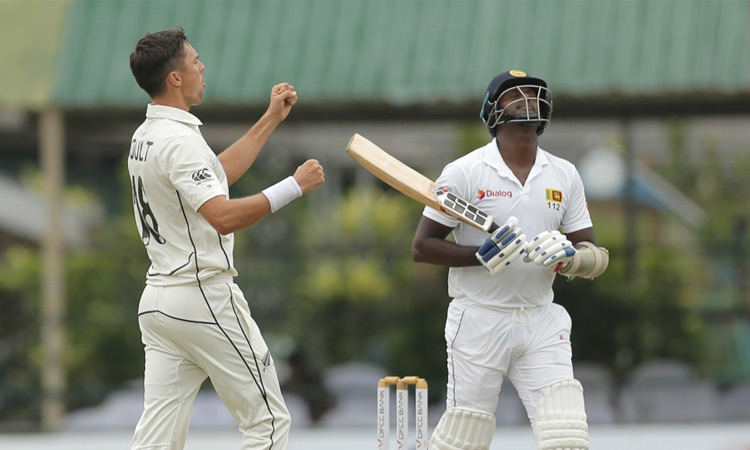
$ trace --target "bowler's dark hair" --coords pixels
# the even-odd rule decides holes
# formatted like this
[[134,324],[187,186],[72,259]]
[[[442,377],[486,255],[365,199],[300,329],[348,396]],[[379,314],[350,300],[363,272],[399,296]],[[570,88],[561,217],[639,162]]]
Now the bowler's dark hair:
[[185,55],[185,49],[184,44],[189,42],[181,26],[170,29],[147,34],[139,40],[130,56],[130,67],[137,83],[151,98],[163,94],[166,90],[166,78],[169,73],[180,66]]

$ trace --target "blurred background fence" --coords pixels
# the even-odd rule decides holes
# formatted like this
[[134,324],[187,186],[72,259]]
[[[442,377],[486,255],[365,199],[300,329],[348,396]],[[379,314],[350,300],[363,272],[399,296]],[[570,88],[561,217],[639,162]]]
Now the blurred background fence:
[[[598,281],[556,281],[556,301],[568,308],[574,321],[573,344],[577,374],[586,389],[590,420],[595,423],[750,421],[750,176],[750,45],[748,1],[733,0],[0,0],[0,274],[0,431],[77,429],[132,426],[140,409],[143,359],[135,312],[148,263],[133,223],[130,188],[124,164],[131,132],[141,123],[147,100],[130,75],[127,56],[145,32],[181,25],[207,67],[206,100],[193,110],[203,121],[205,138],[217,152],[238,138],[264,111],[270,86],[279,81],[293,82],[301,99],[288,120],[277,130],[249,175],[231,188],[233,197],[254,193],[291,172],[304,159],[315,156],[326,168],[327,182],[320,190],[236,236],[236,263],[254,315],[279,361],[285,392],[302,426],[362,426],[373,422],[375,379],[384,374],[418,374],[430,380],[434,419],[440,416],[445,381],[443,323],[448,302],[444,269],[412,263],[409,248],[422,208],[376,181],[344,154],[347,141],[357,131],[432,178],[446,163],[489,140],[477,114],[489,79],[513,67],[546,79],[554,95],[553,123],[541,138],[542,147],[577,164],[584,180],[599,243],[612,251],[610,268]],[[526,423],[511,385],[505,386],[498,412],[499,424]],[[197,405],[195,421],[222,422],[209,384],[205,388],[208,410]]]

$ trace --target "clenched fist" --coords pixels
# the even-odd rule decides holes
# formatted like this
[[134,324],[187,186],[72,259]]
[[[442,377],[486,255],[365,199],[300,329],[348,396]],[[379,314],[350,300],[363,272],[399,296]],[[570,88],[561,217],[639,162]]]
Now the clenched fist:
[[302,190],[303,194],[313,191],[318,187],[323,184],[325,180],[323,168],[317,159],[309,159],[297,168],[293,176]]
[[279,121],[284,121],[289,114],[293,105],[295,105],[298,100],[297,93],[293,85],[286,83],[279,83],[272,88],[271,97],[267,112],[270,116],[275,118]]

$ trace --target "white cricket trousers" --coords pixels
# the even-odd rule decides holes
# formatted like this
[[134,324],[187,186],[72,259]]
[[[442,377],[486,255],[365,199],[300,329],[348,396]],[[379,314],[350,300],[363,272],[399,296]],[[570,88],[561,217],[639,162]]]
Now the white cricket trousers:
[[132,443],[132,450],[182,450],[185,444],[194,400],[203,381],[209,376],[218,395],[239,424],[243,450],[286,450],[290,426],[290,416],[283,400],[275,368],[267,346],[255,322],[251,317],[248,305],[239,287],[228,278],[198,285],[162,287],[148,286],[144,289],[139,306],[139,324],[145,349],[144,410],[135,430]]
[[449,306],[445,331],[448,358],[447,407],[465,407],[479,409],[491,414],[495,413],[503,379],[506,374],[517,391],[525,407],[529,420],[534,423],[538,399],[545,388],[557,381],[573,378],[572,353],[570,342],[571,322],[570,316],[562,306],[553,303],[548,305],[523,308],[498,309],[485,307],[464,299],[454,299]]

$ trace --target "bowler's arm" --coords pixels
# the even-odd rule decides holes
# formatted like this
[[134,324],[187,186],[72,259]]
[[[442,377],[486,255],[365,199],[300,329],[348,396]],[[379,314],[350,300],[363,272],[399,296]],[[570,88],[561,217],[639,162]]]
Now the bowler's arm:
[[[282,181],[258,194],[235,199],[229,199],[223,195],[219,195],[210,199],[198,208],[198,212],[221,234],[225,235],[251,226],[257,223],[274,211],[279,209],[300,195],[306,194],[316,189],[325,182],[324,170],[317,160],[309,159],[295,170],[292,183],[296,183],[301,193],[289,192],[284,188],[272,196],[272,190],[287,183],[287,179]],[[272,202],[267,195],[274,199],[272,208]]]
[[271,207],[267,198],[261,193],[249,196],[235,199],[228,199],[224,196],[217,196],[205,202],[197,211],[222,235],[226,235],[251,226],[257,223],[271,213]]
[[297,102],[297,94],[293,86],[287,83],[281,83],[273,87],[268,109],[258,121],[238,140],[218,155],[227,177],[228,184],[231,185],[242,177],[252,165],[269,138],[280,123],[288,116],[291,109]]

